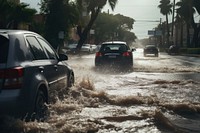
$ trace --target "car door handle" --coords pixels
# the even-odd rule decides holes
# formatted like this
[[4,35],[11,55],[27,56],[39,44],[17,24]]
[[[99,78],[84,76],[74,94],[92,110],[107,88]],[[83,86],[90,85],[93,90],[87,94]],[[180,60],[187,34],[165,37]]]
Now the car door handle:
[[45,67],[41,66],[40,65],[39,70],[42,74],[44,72],[44,68]]

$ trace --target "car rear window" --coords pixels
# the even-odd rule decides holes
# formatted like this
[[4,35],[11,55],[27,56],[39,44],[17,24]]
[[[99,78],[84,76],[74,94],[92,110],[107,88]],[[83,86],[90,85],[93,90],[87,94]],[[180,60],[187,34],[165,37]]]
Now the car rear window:
[[126,45],[122,44],[106,44],[102,45],[102,46],[100,51],[104,51],[105,52],[109,50],[112,51],[119,51],[123,52],[128,50],[128,47]]
[[8,52],[9,44],[9,40],[5,37],[1,35],[0,36],[0,63],[6,63],[7,62]]
[[152,48],[156,49],[156,46],[152,45],[148,45],[148,46],[145,47],[148,48]]

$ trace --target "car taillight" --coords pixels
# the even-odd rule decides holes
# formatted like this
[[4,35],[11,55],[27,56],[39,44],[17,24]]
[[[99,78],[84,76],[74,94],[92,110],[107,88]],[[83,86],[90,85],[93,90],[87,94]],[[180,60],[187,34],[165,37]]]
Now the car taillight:
[[123,56],[131,56],[133,54],[130,52],[125,52],[124,51]]
[[3,88],[6,89],[13,89],[20,88],[22,85],[23,77],[24,73],[24,69],[21,67],[14,67],[16,68],[12,68],[1,70],[0,71],[0,78],[3,79],[4,79],[4,81]]
[[98,57],[102,56],[102,53],[100,52],[96,52],[96,57]]

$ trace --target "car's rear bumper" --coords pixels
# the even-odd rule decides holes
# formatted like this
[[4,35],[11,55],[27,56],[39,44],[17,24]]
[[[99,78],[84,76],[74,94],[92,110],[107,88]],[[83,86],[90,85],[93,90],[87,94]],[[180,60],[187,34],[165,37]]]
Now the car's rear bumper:
[[158,51],[144,51],[144,54],[158,54]]
[[1,107],[0,111],[0,115],[9,115],[18,117],[22,117],[22,116],[26,115],[27,112],[30,112],[31,108],[30,109],[30,104],[29,99],[26,99],[20,96],[20,91],[18,90],[2,90],[0,94],[0,107]]
[[129,58],[125,59],[115,60],[105,60],[100,58],[96,58],[98,59],[95,59],[95,66],[105,66],[106,65],[115,67],[114,66],[126,67],[130,67],[133,66],[133,61],[130,57],[130,60]]

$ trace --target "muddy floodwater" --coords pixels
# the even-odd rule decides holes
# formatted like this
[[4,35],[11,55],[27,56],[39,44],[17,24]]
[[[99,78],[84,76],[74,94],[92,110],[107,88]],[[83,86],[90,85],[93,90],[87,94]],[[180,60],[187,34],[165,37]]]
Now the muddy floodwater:
[[191,64],[184,61],[185,65],[180,63],[177,58],[171,59],[171,57],[167,55],[161,55],[157,58],[153,57],[144,57],[136,53],[134,57],[134,63],[133,70],[126,71],[113,69],[109,67],[98,69],[94,67],[94,55],[76,56],[70,56],[68,63],[71,65],[74,70],[76,79],[75,85],[67,91],[59,92],[51,95],[52,102],[48,105],[49,111],[49,117],[43,122],[36,121],[28,122],[10,117],[2,117],[0,124],[0,133],[136,133],[196,133],[200,133],[200,79],[199,75],[200,71],[199,64],[195,63]]

